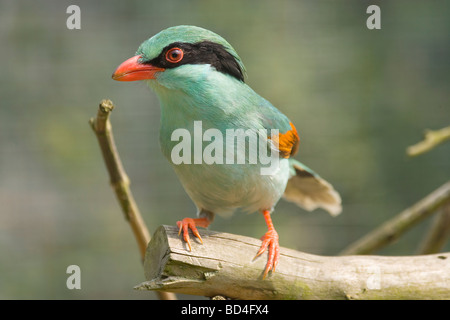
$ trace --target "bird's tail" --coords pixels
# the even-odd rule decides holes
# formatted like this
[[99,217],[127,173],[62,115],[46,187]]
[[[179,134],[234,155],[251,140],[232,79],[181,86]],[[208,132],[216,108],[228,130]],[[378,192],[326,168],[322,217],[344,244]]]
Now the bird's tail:
[[293,159],[289,159],[291,172],[291,177],[288,182],[285,192],[283,196],[288,201],[293,202],[306,210],[311,211],[317,208],[322,208],[328,211],[332,216],[336,216],[342,211],[341,198],[338,192],[334,189],[332,185],[323,179],[312,170],[301,163]]

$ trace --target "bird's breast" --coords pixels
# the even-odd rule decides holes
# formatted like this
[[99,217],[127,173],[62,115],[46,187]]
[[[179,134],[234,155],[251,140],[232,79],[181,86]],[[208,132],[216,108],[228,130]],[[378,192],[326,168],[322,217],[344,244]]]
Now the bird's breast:
[[161,105],[161,120],[160,141],[162,152],[172,165],[186,191],[197,206],[215,213],[224,214],[232,212],[239,207],[246,211],[271,210],[283,193],[287,183],[289,172],[287,160],[280,158],[278,153],[270,154],[271,148],[267,141],[271,134],[265,131],[256,107],[261,103],[261,98],[245,85],[232,84],[228,86],[228,94],[216,91],[224,86],[216,86],[214,92],[205,88],[187,95],[179,92],[164,96],[160,95]]
[[173,167],[177,175],[189,196],[200,209],[205,209],[215,213],[226,215],[239,208],[251,212],[259,210],[271,210],[284,192],[288,180],[289,170],[287,159],[279,158],[278,154],[271,155],[267,152],[262,159],[259,150],[267,151],[267,147],[263,148],[251,144],[252,141],[258,144],[258,140],[251,137],[251,132],[247,132],[247,139],[239,139],[239,134],[235,134],[231,140],[230,135],[233,131],[223,131],[216,128],[202,127],[202,122],[198,121],[191,126],[161,131],[161,146],[164,154]]

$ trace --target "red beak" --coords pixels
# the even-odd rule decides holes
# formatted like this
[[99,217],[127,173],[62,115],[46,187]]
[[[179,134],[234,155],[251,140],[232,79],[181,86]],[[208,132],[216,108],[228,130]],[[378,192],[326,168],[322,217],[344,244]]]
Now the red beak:
[[123,62],[116,70],[112,76],[112,79],[119,81],[133,81],[149,79],[155,79],[155,73],[164,71],[164,68],[156,67],[150,64],[144,64],[139,62],[141,55],[137,55]]

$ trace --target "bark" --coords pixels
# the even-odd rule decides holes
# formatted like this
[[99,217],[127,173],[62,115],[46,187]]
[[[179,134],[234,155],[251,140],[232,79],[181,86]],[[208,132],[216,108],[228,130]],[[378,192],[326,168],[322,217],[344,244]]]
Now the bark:
[[371,256],[347,256],[327,257],[304,253],[281,247],[280,260],[276,271],[262,281],[262,276],[267,257],[263,255],[253,261],[261,240],[227,233],[199,229],[204,245],[192,240],[192,252],[188,251],[186,245],[180,238],[176,227],[161,226],[155,233],[147,249],[144,267],[147,281],[135,287],[141,290],[161,290],[208,297],[221,296],[236,299],[450,299],[450,252],[433,255],[395,257]]

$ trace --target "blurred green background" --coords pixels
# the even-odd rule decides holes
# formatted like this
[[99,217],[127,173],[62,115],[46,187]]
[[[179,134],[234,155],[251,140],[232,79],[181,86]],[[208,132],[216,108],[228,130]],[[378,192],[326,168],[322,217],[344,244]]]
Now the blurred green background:
[[[213,30],[228,40],[243,59],[249,75],[247,83],[281,110],[295,123],[302,141],[297,158],[329,180],[342,195],[344,211],[335,219],[323,211],[308,213],[282,200],[274,212],[274,223],[279,233],[282,246],[320,255],[334,255],[351,243],[446,182],[450,175],[450,144],[442,145],[426,155],[411,159],[406,156],[404,148],[421,140],[424,128],[438,129],[450,124],[450,2],[446,1],[243,1],[26,1],[0,0],[0,96],[0,299],[155,299],[155,293],[133,291],[133,286],[145,280],[136,244],[111,189],[95,136],[88,125],[88,119],[96,114],[99,101],[108,97],[117,105],[111,117],[116,141],[138,204],[152,234],[160,224],[174,224],[178,219],[195,214],[195,209],[159,149],[158,135],[160,110],[155,96],[144,84],[114,82],[110,75],[121,62],[132,56],[140,43],[161,30],[173,25],[190,24]],[[211,229],[260,238],[266,231],[264,220],[259,214],[237,215],[230,219],[216,218]],[[414,255],[430,221],[426,221],[378,254],[393,255]],[[382,30],[368,30],[366,9],[371,3],[381,6]],[[73,263],[81,267],[81,290],[68,290],[66,268]],[[81,30],[68,30],[66,9],[71,3],[81,7]]]

